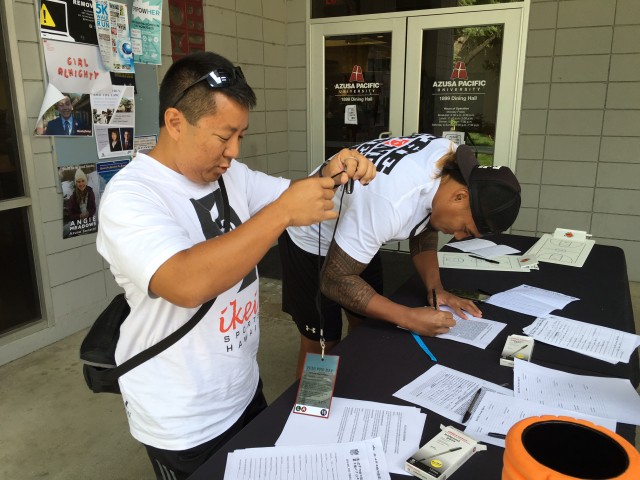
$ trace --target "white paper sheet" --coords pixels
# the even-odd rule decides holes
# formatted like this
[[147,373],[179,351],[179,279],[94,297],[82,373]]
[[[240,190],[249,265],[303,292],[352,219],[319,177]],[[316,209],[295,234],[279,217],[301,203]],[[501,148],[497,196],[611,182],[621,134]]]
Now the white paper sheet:
[[493,295],[485,302],[487,303],[521,313],[538,317],[545,318],[549,316],[552,311],[563,308],[572,301],[578,300],[578,298],[569,296],[556,292],[526,285],[521,286],[502,292]]
[[448,333],[438,335],[437,337],[451,340],[472,345],[480,348],[485,349],[492,340],[506,327],[505,323],[495,321],[483,318],[475,317],[467,313],[467,318],[466,320],[454,313],[452,309],[446,306],[442,306],[441,309],[452,313],[457,326],[451,328]]
[[539,261],[558,264],[575,267],[582,267],[596,241],[590,240],[578,241],[559,238],[556,238],[550,234],[544,234],[524,255],[533,255],[537,257]]
[[621,362],[628,363],[631,355],[640,345],[640,336],[618,330],[553,315],[547,318],[538,318],[530,325],[523,329],[524,333],[534,338],[535,340],[579,353],[614,364]]
[[512,272],[529,273],[530,269],[525,269],[521,268],[517,257],[511,256],[502,256],[492,259],[499,262],[498,264],[491,263],[483,260],[474,258],[465,253],[451,252],[437,252],[439,265],[442,268],[468,269],[473,270],[508,271]]
[[333,397],[329,419],[292,414],[291,413],[280,436],[276,442],[276,446],[342,443],[371,439],[379,437],[386,455],[387,463],[390,472],[408,475],[404,468],[405,460],[420,447],[420,441],[427,416],[415,407],[386,404],[374,402]]
[[461,250],[465,252],[491,259],[502,255],[506,255],[516,253],[520,253],[520,251],[506,245],[499,245],[489,240],[474,238],[475,239],[466,240],[459,242],[450,243],[448,246]]
[[330,479],[353,480],[390,480],[385,457],[380,440],[376,439],[350,443],[324,445],[254,448],[237,450],[228,454],[224,480],[317,480]]
[[514,396],[520,398],[541,404],[564,409],[584,414],[613,419],[619,422],[640,425],[640,397],[628,379],[576,375],[544,367],[517,359],[515,359],[514,370]]
[[484,443],[490,443],[504,448],[506,440],[488,436],[490,432],[506,435],[511,427],[520,420],[528,417],[545,415],[566,416],[586,420],[609,429],[615,432],[617,424],[615,420],[592,416],[540,404],[487,391],[464,430],[466,434]]
[[428,409],[451,420],[462,423],[462,419],[477,390],[481,388],[482,392],[476,403],[476,407],[486,392],[491,391],[506,395],[513,396],[513,392],[509,389],[468,374],[437,364],[432,367],[426,372],[393,394],[394,396]]

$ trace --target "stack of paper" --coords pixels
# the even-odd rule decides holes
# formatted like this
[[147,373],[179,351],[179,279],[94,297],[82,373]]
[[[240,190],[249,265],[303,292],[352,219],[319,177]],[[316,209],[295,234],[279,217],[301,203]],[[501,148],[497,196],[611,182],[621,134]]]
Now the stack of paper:
[[613,420],[537,403],[519,398],[509,397],[491,392],[487,392],[463,432],[475,439],[501,447],[505,446],[505,437],[511,427],[520,420],[530,417],[546,415],[565,416],[586,420],[609,429],[615,431],[617,422]]
[[569,303],[579,299],[564,294],[523,284],[523,285],[491,296],[486,302],[487,303],[524,314],[545,318],[549,316],[552,311],[562,309]]
[[437,364],[419,377],[393,394],[396,397],[421,406],[451,420],[461,423],[464,416],[478,390],[481,389],[481,395],[476,401],[476,406],[486,392],[495,392],[512,398],[513,392],[507,388],[471,375]]
[[340,444],[305,446],[255,448],[237,450],[228,454],[224,480],[307,480],[311,478],[355,480],[391,480],[380,440],[376,439]]
[[383,449],[386,454],[386,463],[390,472],[405,474],[404,465],[405,460],[420,447],[420,441],[427,416],[419,408],[333,397],[329,419],[302,415],[290,414],[282,433],[276,442],[277,446],[334,444],[375,439],[379,437]]

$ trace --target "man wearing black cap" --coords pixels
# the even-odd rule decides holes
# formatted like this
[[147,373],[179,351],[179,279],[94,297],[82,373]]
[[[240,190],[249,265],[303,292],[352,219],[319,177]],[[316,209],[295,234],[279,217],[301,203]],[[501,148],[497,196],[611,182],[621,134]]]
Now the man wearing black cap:
[[[353,147],[376,164],[376,179],[367,186],[355,185],[353,193],[344,195],[342,186],[334,197],[335,208],[340,212],[339,219],[308,227],[291,227],[278,239],[283,267],[283,310],[292,316],[301,334],[297,374],[301,374],[307,352],[320,353],[323,342],[327,351],[340,341],[342,328],[341,307],[346,310],[350,328],[356,325],[363,316],[385,320],[422,335],[432,336],[448,332],[455,322],[451,313],[427,307],[411,308],[393,302],[382,295],[382,271],[378,251],[385,243],[409,239],[412,260],[428,291],[436,290],[438,304],[450,306],[460,317],[467,318],[465,311],[474,316],[482,316],[481,312],[472,301],[460,298],[446,291],[441,283],[437,255],[438,231],[452,235],[457,239],[482,236],[507,230],[516,219],[520,205],[520,185],[508,167],[480,167],[470,148],[463,145],[457,148],[451,141],[426,134],[417,134],[410,136],[375,140]],[[319,276],[322,296],[317,302]],[[324,261],[321,275],[317,272]],[[322,315],[317,311],[320,304]]]

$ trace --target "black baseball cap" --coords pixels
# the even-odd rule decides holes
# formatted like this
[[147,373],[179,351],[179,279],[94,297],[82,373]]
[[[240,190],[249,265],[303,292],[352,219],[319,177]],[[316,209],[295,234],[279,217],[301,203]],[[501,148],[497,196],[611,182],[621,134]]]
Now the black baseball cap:
[[520,185],[514,174],[507,166],[480,166],[471,148],[466,145],[460,145],[456,151],[456,162],[470,193],[470,206],[472,215],[478,231],[483,235],[502,232],[511,227],[517,217],[521,203]]

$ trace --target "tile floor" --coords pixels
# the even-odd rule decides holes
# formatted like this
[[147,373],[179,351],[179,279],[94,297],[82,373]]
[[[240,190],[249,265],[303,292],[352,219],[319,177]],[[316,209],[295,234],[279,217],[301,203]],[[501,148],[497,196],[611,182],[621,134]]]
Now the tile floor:
[[[93,394],[85,387],[78,358],[78,348],[86,331],[82,331],[63,340],[0,368],[0,480],[28,480],[32,479],[67,480],[106,479],[114,480],[153,479],[151,468],[143,448],[130,437],[119,395]],[[272,401],[293,382],[298,344],[298,336],[289,319],[280,312],[280,281],[266,277],[263,270],[261,281],[261,342],[259,361],[268,401]],[[637,329],[640,333],[640,283],[630,283]],[[636,446],[640,446],[640,436],[636,436]]]

